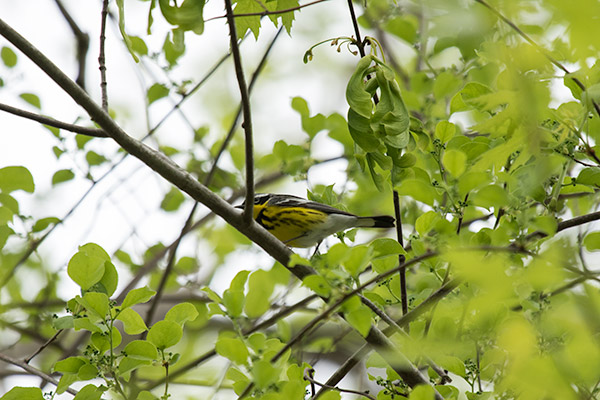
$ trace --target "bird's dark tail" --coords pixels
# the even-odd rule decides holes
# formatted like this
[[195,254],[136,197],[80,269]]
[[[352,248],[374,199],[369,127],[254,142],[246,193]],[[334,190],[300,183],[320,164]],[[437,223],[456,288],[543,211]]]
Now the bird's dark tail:
[[359,227],[365,227],[386,228],[391,228],[395,226],[395,220],[392,216],[382,215],[384,216],[363,217],[359,217],[358,224]]

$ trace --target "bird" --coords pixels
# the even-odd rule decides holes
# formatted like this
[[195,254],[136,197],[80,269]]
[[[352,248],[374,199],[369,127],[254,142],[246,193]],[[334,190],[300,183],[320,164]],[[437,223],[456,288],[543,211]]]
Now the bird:
[[[338,209],[334,207],[292,195],[286,194],[255,194],[253,212],[253,219],[286,245],[290,247],[306,248],[319,245],[323,239],[335,233],[356,227],[379,228],[391,228],[395,226],[395,221],[393,217],[387,215],[362,217]],[[245,202],[235,208],[245,208]]]

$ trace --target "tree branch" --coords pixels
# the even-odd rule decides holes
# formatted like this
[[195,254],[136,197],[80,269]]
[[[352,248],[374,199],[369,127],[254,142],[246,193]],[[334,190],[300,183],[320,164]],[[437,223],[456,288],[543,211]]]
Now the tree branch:
[[14,115],[35,121],[47,125],[79,134],[94,137],[105,138],[109,136],[101,129],[84,127],[60,121],[53,118],[30,112],[1,103],[0,104],[0,110],[7,112]]
[[102,107],[104,111],[108,112],[108,102],[107,87],[106,70],[105,47],[106,35],[105,37],[107,14],[108,16],[108,6],[109,0],[103,0],[102,5],[101,17],[100,44],[99,55],[98,60],[101,79],[100,86],[101,91]]
[[231,2],[231,0],[225,0],[225,4],[227,17],[227,23],[229,27],[230,37],[230,42],[238,84],[240,91],[243,114],[243,120],[242,124],[245,134],[245,155],[246,177],[246,187],[245,204],[243,212],[243,222],[250,225],[253,220],[254,196],[254,171],[252,125],[249,94],[244,75],[240,52],[238,42],[236,29]]
[[87,54],[89,49],[89,45],[90,39],[88,34],[82,31],[60,0],[55,0],[56,3],[61,13],[67,22],[75,37],[77,45],[76,48],[76,54],[78,65],[78,75],[75,81],[81,87],[85,90],[85,79]]
[[[13,358],[4,354],[0,353],[0,360],[5,362],[19,367],[31,374],[39,377],[46,381],[51,383],[56,386],[58,386],[58,380],[47,374],[19,360]],[[66,391],[73,395],[77,395],[78,391],[67,387]]]

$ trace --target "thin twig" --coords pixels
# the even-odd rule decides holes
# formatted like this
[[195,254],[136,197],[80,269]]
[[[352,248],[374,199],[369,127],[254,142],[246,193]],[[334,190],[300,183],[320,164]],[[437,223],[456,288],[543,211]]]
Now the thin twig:
[[10,113],[14,115],[39,122],[43,124],[76,133],[88,136],[105,138],[109,136],[101,129],[84,127],[77,125],[71,124],[38,114],[27,111],[1,103],[0,104],[0,110]]
[[[398,192],[395,189],[393,192],[393,200],[395,213],[396,223],[396,227],[397,239],[400,245],[404,248],[403,238],[402,233],[402,226],[400,205]],[[401,295],[401,300],[402,312],[404,316],[408,311],[408,300],[406,278],[406,268],[404,268],[399,270],[400,285]],[[406,259],[404,254],[399,254],[398,257],[399,265],[402,265]]]
[[348,389],[344,389],[333,386],[330,386],[325,383],[321,383],[317,381],[313,378],[312,374],[314,374],[314,369],[310,368],[306,368],[304,371],[304,379],[310,382],[313,389],[313,398],[317,397],[314,393],[314,384],[318,385],[324,388],[337,391],[341,393],[347,393],[354,394],[365,397],[371,400],[376,400],[375,398],[366,392],[364,392]]
[[[412,337],[408,335],[408,324],[404,329],[397,324],[394,320],[370,300],[362,295],[359,295],[361,302],[371,309],[374,313],[380,317],[388,326],[393,327],[397,333],[398,333],[406,339],[413,341]],[[452,381],[452,379],[448,376],[447,371],[438,366],[432,359],[424,354],[421,354],[427,364],[440,376],[441,380],[441,385]]]
[[105,47],[106,35],[105,37],[106,27],[106,23],[108,12],[108,8],[109,0],[103,0],[101,15],[100,45],[100,47],[98,60],[101,79],[100,85],[101,91],[101,102],[103,111],[108,111],[108,102],[107,87],[106,70]]
[[242,126],[245,134],[245,144],[246,188],[245,203],[243,215],[244,224],[251,225],[253,219],[254,197],[254,164],[252,124],[249,94],[245,79],[238,42],[235,22],[233,16],[231,0],[225,0],[225,4],[227,17],[227,23],[229,27],[231,51],[233,56],[235,70],[241,97],[243,118]]
[[41,346],[29,357],[24,360],[25,363],[28,364],[30,363],[32,359],[53,343],[63,331],[64,330],[60,329],[50,338]]
[[78,25],[64,6],[61,0],[55,0],[56,3],[61,13],[67,22],[75,37],[76,43],[76,55],[78,66],[78,75],[76,79],[76,83],[85,90],[85,79],[87,59],[87,55],[89,48],[90,39],[88,34],[81,30]]
[[[277,15],[291,12],[299,10],[303,8],[317,4],[322,2],[329,1],[327,0],[318,0],[302,5],[295,7],[274,11],[267,11],[252,13],[247,13],[233,14],[233,18],[248,17],[255,16],[259,16],[261,17],[269,15]],[[227,15],[221,15],[223,16],[212,17],[205,20],[206,22],[218,19],[227,18]]]
[[[19,367],[31,374],[37,376],[41,378],[45,381],[49,382],[58,387],[58,380],[38,369],[33,367],[26,363],[1,353],[0,354],[0,360],[5,362]],[[67,388],[66,391],[73,395],[77,395],[78,391],[71,388]]]

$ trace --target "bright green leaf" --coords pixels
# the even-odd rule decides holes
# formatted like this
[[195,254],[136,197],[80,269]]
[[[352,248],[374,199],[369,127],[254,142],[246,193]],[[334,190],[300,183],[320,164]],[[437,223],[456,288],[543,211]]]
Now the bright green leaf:
[[171,308],[166,314],[164,319],[168,321],[172,321],[182,326],[188,321],[194,321],[199,314],[195,307],[191,303],[186,302],[175,305]]
[[444,166],[450,173],[453,177],[457,178],[461,176],[465,171],[467,166],[466,164],[467,160],[467,156],[463,152],[459,150],[450,149],[445,151],[442,158],[442,162]]
[[237,364],[245,364],[249,356],[248,350],[245,344],[238,338],[224,337],[220,337],[217,341],[215,347],[216,352],[220,355],[228,359]]
[[147,336],[147,340],[153,344],[159,349],[163,350],[176,344],[181,340],[183,333],[181,326],[175,322],[162,320],[155,323],[150,329]]
[[30,387],[19,387],[17,386],[12,388],[1,397],[0,400],[44,400],[44,397],[40,388]]
[[10,68],[14,67],[17,63],[17,56],[15,52],[10,48],[5,46],[4,45],[0,51],[0,57],[3,61],[4,65]]
[[130,335],[135,335],[144,332],[148,329],[142,317],[136,311],[131,308],[124,308],[115,318],[123,322],[125,332]]
[[23,190],[29,193],[33,193],[35,188],[33,178],[30,172],[25,167],[19,166],[9,166],[0,169],[0,191],[4,193],[9,193],[16,190]]
[[152,298],[156,292],[146,287],[134,289],[128,292],[121,306],[123,309],[138,304],[146,302]]

